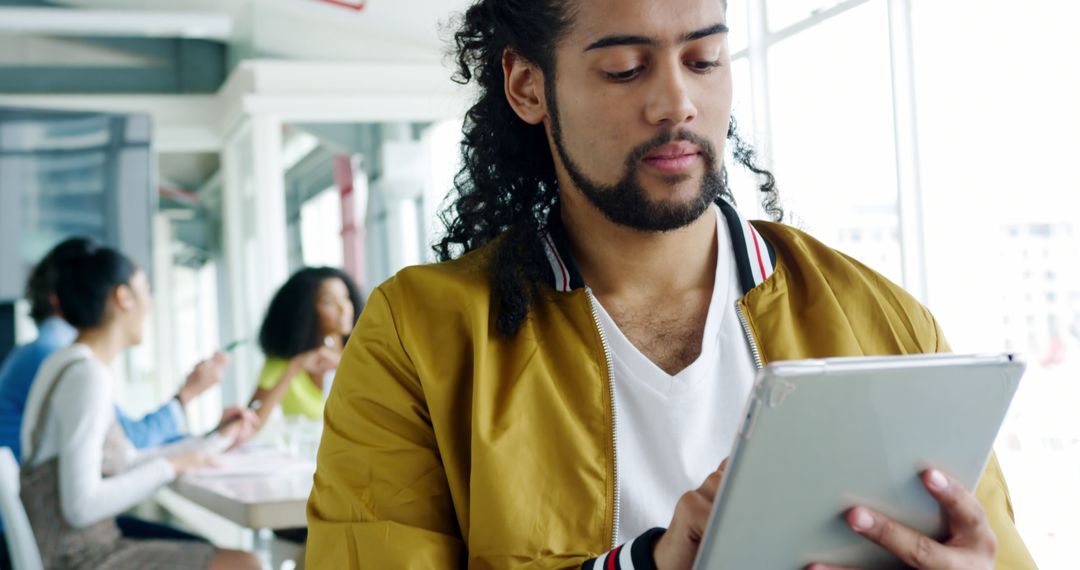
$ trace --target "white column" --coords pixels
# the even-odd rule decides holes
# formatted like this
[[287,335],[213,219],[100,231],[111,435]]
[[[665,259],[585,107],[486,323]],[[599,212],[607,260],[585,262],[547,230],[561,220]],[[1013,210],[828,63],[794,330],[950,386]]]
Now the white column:
[[895,140],[898,196],[897,196],[904,288],[923,304],[928,304],[928,290],[926,276],[923,214],[918,147],[917,123],[911,27],[911,0],[888,0],[890,36]]
[[288,260],[285,181],[282,163],[282,122],[274,116],[254,116],[251,121],[252,167],[252,179],[254,187],[255,227],[255,236],[259,258],[259,281],[253,289],[258,305],[264,307],[268,304],[273,294],[288,278]]
[[[154,297],[156,306],[153,315],[155,348],[151,353],[156,360],[151,367],[156,377],[156,386],[130,390],[128,386],[121,386],[116,389],[125,395],[127,403],[134,403],[129,392],[133,391],[144,399],[139,404],[166,402],[178,386],[178,375],[183,375],[176,358],[177,334],[193,334],[195,331],[177,331],[173,317],[172,308],[175,304],[173,266],[172,252],[174,243],[171,222],[168,216],[158,212],[153,218],[153,239],[154,247],[152,253]],[[139,410],[133,407],[129,411],[141,411],[143,406],[139,406]]]
[[234,351],[234,381],[224,385],[227,404],[232,394],[238,403],[246,403],[252,392],[262,357],[257,345],[257,336],[262,317],[272,296],[288,277],[285,189],[282,161],[282,123],[276,116],[257,115],[247,119],[235,129],[227,142],[223,158],[224,182],[223,188],[225,255],[229,285],[228,302],[233,339],[222,339],[225,343],[240,339],[249,339],[248,343]]
[[[245,204],[245,188],[250,160],[250,128],[245,124],[236,129],[225,143],[222,153],[222,225],[224,260],[224,274],[227,284],[223,305],[228,312],[228,328],[223,343],[244,339],[254,340],[255,331],[251,328],[251,319],[247,301],[248,284],[252,278],[245,262],[246,225]],[[246,404],[246,398],[251,394],[245,394],[254,383],[253,347],[248,343],[233,351],[233,363],[223,382],[223,398],[226,404]]]
[[383,162],[378,188],[385,199],[388,243],[384,245],[388,251],[389,269],[391,274],[407,266],[419,264],[424,260],[420,236],[418,200],[423,194],[424,184],[430,170],[429,155],[423,142],[414,140],[411,126],[407,123],[396,123],[382,126],[382,158]]

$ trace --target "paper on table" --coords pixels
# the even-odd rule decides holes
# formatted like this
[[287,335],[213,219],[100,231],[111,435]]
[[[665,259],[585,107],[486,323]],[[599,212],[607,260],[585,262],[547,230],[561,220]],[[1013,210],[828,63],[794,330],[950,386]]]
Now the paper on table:
[[259,449],[258,450],[233,452],[216,457],[217,466],[200,468],[189,471],[185,476],[202,477],[219,477],[265,475],[292,472],[302,470],[314,470],[314,463],[274,449]]

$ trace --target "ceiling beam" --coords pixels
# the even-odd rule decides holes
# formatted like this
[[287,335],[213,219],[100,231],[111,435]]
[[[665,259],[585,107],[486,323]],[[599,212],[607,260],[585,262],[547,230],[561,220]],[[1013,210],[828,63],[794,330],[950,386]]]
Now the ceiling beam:
[[0,32],[65,36],[154,37],[204,39],[223,41],[230,39],[233,26],[232,18],[225,14],[215,12],[90,10],[80,10],[61,8],[38,8],[0,7]]

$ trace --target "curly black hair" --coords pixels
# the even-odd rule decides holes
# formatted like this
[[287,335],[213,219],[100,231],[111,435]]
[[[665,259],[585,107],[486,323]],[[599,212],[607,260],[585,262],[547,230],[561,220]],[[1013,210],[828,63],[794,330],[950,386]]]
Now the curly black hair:
[[265,355],[281,358],[290,358],[323,345],[324,338],[321,332],[316,311],[316,299],[320,284],[327,279],[339,279],[346,285],[356,320],[365,306],[359,288],[349,275],[338,269],[327,267],[308,267],[299,270],[276,292],[270,303],[260,329],[259,344]]
[[[554,104],[555,47],[569,29],[573,15],[569,0],[479,0],[463,14],[454,36],[455,82],[465,85],[475,82],[479,97],[466,114],[461,147],[463,165],[455,178],[451,201],[439,215],[446,232],[433,248],[439,261],[449,260],[495,241],[489,262],[496,330],[505,337],[513,336],[519,329],[549,271],[545,254],[536,236],[542,232],[559,202],[556,174],[547,135],[542,125],[530,125],[517,116],[505,97],[502,58],[507,49],[538,66],[545,76],[546,98]],[[783,220],[773,174],[755,165],[755,150],[740,138],[733,117],[727,135],[734,160],[761,178],[762,205],[773,220]],[[716,199],[734,202],[729,190],[726,168],[721,174],[724,189]]]

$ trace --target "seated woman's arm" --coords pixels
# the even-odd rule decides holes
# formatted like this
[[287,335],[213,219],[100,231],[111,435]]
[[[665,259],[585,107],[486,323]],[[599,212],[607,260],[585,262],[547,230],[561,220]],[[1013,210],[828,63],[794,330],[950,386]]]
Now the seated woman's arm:
[[[335,369],[340,361],[340,354],[327,347],[321,347],[287,358],[268,358],[261,372],[257,387],[251,399],[251,407],[255,410],[261,425],[265,423],[273,411],[282,401],[292,384],[300,374],[306,372],[320,378],[327,372]],[[259,403],[256,407],[255,402]]]
[[[274,410],[281,402],[288,391],[291,384],[296,377],[302,370],[301,360],[298,356],[287,360],[276,358],[268,359],[261,372],[256,389],[248,406],[253,408],[258,416],[260,425],[264,424]],[[258,405],[253,404],[258,401]]]
[[141,465],[159,458],[169,458],[192,452],[200,452],[208,454],[214,454],[225,453],[233,444],[236,438],[224,436],[218,433],[214,433],[204,436],[192,436],[170,444],[138,450],[132,461],[132,465]]
[[155,491],[175,478],[175,470],[168,460],[160,457],[140,464],[118,475],[102,477],[104,446],[109,431],[116,419],[112,401],[111,380],[95,367],[86,365],[76,365],[62,378],[52,401],[50,414],[58,420],[60,442],[58,458],[59,462],[59,488],[62,514],[70,525],[81,528],[122,513],[152,495]]

